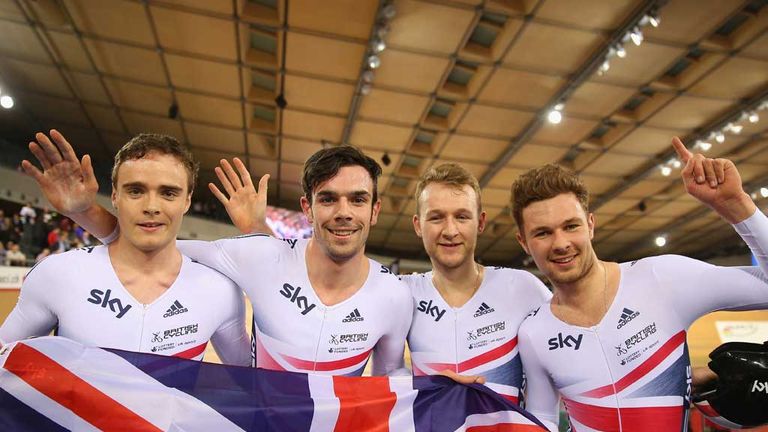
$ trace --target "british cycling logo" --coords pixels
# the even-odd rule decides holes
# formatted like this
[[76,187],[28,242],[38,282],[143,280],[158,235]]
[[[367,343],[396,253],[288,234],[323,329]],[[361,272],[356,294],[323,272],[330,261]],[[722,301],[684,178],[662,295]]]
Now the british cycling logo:
[[435,318],[434,321],[436,322],[440,320],[447,310],[441,309],[436,305],[432,306],[432,300],[427,301],[421,300],[418,304],[417,310],[424,313],[429,316]]
[[620,317],[618,321],[617,329],[621,329],[623,327],[639,315],[641,313],[638,311],[634,311],[625,307],[622,312]]
[[476,318],[490,313],[495,312],[495,311],[496,310],[489,306],[484,302],[483,302],[474,314],[473,316]]
[[330,338],[329,343],[335,345],[343,344],[360,342],[364,342],[368,340],[368,333],[358,333],[354,334],[331,335]]
[[123,305],[122,301],[118,298],[111,298],[111,289],[107,289],[106,292],[96,289],[90,290],[90,297],[86,300],[93,304],[99,305],[103,308],[108,308],[113,312],[117,312],[116,318],[120,319],[131,309],[132,305]]
[[549,351],[554,350],[562,348],[572,348],[576,351],[579,350],[583,338],[583,334],[579,334],[575,337],[571,335],[562,336],[564,335],[562,333],[558,333],[558,335],[549,339],[548,341]]
[[288,283],[284,283],[282,288],[279,292],[281,295],[288,299],[293,303],[301,310],[301,314],[305,315],[311,311],[311,310],[317,306],[313,303],[309,303],[309,302],[306,296],[300,296],[299,294],[302,288],[298,286],[294,287]]

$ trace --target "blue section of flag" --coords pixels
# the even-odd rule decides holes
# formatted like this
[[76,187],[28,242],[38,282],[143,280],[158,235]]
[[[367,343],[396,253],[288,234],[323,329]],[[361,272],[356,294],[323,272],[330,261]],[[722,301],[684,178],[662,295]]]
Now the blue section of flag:
[[271,371],[262,369],[214,364],[163,356],[130,352],[110,349],[109,351],[120,356],[142,371],[168,387],[182,391],[204,402],[237,425],[246,430],[310,430],[314,407],[309,388],[307,374]]
[[0,389],[0,406],[3,412],[12,413],[12,415],[0,415],[0,430],[5,431],[35,431],[66,432],[68,429],[62,427],[28,406],[1,388]]
[[[413,405],[413,413],[416,432],[429,431],[442,431],[455,430],[464,424],[467,416],[474,414],[487,414],[499,411],[501,407],[516,411],[538,425],[543,426],[537,419],[491,390],[485,386],[474,384],[467,386],[457,385],[449,378],[441,376],[425,376],[413,378],[413,387],[419,392]],[[478,393],[485,393],[479,398]]]

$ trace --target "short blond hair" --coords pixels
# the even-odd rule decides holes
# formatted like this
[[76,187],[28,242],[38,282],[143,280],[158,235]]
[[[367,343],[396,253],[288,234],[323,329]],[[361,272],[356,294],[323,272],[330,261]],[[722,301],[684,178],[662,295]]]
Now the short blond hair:
[[477,198],[478,215],[482,212],[481,197],[481,190],[477,178],[465,168],[456,163],[444,163],[431,168],[421,176],[417,185],[415,193],[416,207],[417,215],[420,210],[420,197],[426,186],[432,183],[439,183],[449,185],[460,189],[467,184],[475,191]]
[[589,193],[581,178],[574,172],[559,165],[553,164],[548,164],[541,167],[532,169],[521,175],[512,185],[512,213],[519,230],[523,233],[523,221],[522,212],[529,204],[553,198],[564,193],[573,193],[586,213],[589,213]]

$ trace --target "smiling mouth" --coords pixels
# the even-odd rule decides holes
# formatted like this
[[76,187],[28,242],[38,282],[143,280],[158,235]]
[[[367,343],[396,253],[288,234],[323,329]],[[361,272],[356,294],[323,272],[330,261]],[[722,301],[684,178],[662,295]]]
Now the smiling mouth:
[[328,231],[332,233],[334,236],[344,238],[352,236],[357,230],[349,229],[328,229]]
[[576,257],[576,255],[573,256],[560,258],[549,260],[557,264],[567,264],[572,262]]
[[145,222],[143,223],[136,224],[142,228],[149,229],[155,229],[160,227],[164,225],[163,223],[155,222]]

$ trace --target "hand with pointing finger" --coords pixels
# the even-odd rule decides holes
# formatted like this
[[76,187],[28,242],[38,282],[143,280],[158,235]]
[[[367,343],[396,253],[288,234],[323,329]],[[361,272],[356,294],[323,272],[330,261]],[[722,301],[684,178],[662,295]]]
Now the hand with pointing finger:
[[727,159],[717,159],[707,158],[700,154],[693,154],[685,146],[678,137],[673,137],[672,144],[678,157],[684,165],[681,175],[687,192],[694,197],[717,212],[722,217],[731,224],[737,223],[749,217],[756,211],[756,207],[747,193],[743,190],[741,177],[733,162]]
[[96,202],[98,187],[89,155],[85,155],[79,160],[70,144],[61,133],[54,129],[50,133],[51,140],[44,133],[38,132],[35,136],[36,141],[28,143],[30,150],[42,166],[42,171],[26,159],[22,161],[21,166],[26,173],[35,179],[45,196],[57,211],[69,217],[73,217],[89,210]]
[[214,170],[226,194],[221,191],[214,183],[208,183],[209,189],[224,206],[234,225],[243,233],[261,232],[274,235],[266,223],[267,194],[269,174],[262,176],[259,182],[258,191],[253,185],[250,174],[242,161],[238,158],[233,158],[233,164],[237,170],[237,174],[228,160],[222,159],[219,166]]

